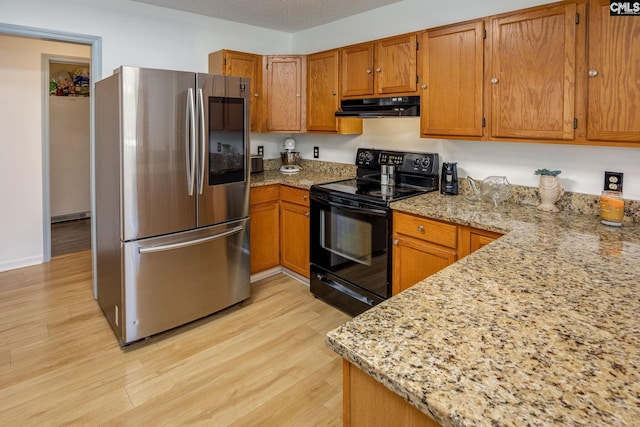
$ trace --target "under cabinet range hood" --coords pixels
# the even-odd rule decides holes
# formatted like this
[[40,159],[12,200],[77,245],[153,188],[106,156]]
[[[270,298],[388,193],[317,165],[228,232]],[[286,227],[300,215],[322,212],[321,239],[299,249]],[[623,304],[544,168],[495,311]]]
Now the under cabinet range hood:
[[364,118],[387,117],[399,117],[420,116],[420,96],[405,96],[401,97],[367,98],[363,99],[350,99],[342,100],[340,110],[334,114],[338,117],[359,117]]

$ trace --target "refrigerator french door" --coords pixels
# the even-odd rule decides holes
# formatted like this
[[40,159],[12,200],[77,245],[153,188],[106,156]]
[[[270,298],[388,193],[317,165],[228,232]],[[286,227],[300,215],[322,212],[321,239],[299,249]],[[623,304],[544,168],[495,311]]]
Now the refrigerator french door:
[[96,83],[95,98],[96,110],[96,267],[98,302],[123,345],[202,317],[246,299],[249,295],[248,215],[249,211],[249,80],[244,78],[122,66],[110,77]]

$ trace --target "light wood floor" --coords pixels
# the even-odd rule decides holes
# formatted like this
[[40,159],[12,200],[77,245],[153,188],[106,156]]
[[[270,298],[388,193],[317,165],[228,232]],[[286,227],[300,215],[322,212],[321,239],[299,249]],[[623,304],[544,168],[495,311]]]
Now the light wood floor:
[[347,315],[313,298],[307,286],[283,275],[263,280],[252,285],[252,297],[243,303],[209,317],[121,349],[92,294],[90,250],[55,258],[51,263],[0,273],[0,425],[16,426],[71,425],[117,425],[150,426],[196,425],[219,426],[338,426],[342,424],[341,359],[324,345],[326,332],[349,319]]

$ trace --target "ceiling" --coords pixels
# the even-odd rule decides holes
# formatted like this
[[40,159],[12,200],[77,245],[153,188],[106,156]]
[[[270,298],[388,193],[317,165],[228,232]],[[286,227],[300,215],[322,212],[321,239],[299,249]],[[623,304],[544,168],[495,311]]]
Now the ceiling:
[[132,0],[139,2],[232,21],[290,33],[296,32],[338,20],[401,1],[401,0],[240,0]]

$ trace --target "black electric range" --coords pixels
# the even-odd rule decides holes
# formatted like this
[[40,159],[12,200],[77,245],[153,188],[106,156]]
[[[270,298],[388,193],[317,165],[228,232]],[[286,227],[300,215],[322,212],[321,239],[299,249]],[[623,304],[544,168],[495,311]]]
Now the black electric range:
[[[432,191],[438,191],[439,154],[433,153],[417,153],[367,149],[359,149],[356,155],[357,174],[356,178],[311,186],[310,232],[311,292],[316,296],[352,315],[358,314],[391,296],[392,258],[391,232],[392,228],[391,202]],[[393,176],[384,176],[382,169],[388,172],[389,166],[393,166]]]

